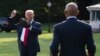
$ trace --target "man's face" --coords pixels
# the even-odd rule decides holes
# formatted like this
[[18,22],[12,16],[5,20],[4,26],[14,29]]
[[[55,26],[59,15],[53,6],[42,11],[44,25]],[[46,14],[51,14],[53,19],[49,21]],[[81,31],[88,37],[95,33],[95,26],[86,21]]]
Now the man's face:
[[11,12],[10,18],[11,16],[12,18],[16,16],[16,12]]
[[32,12],[29,12],[25,13],[25,16],[26,20],[31,21],[33,19],[34,15]]

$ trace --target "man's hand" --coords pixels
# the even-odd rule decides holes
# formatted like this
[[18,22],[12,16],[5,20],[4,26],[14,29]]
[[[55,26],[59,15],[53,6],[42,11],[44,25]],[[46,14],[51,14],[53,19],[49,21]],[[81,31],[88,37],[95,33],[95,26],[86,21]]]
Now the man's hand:
[[27,28],[31,26],[30,25],[25,19],[26,18],[21,18],[20,23],[23,27]]
[[90,56],[90,55],[87,49],[86,51],[86,55],[89,56]]

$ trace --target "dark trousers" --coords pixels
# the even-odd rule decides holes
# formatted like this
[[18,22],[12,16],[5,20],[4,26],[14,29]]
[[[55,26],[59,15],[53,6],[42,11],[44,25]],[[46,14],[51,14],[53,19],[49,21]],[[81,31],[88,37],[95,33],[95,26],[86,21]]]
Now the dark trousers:
[[30,49],[29,49],[26,47],[20,46],[20,56],[37,56],[37,52],[30,51],[32,50]]

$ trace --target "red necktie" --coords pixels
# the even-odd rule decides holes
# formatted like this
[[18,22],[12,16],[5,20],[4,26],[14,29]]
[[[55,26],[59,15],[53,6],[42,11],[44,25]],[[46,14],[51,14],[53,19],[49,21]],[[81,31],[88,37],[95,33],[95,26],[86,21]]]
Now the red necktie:
[[27,40],[29,32],[29,28],[25,28],[24,40],[24,44],[26,47],[27,43]]

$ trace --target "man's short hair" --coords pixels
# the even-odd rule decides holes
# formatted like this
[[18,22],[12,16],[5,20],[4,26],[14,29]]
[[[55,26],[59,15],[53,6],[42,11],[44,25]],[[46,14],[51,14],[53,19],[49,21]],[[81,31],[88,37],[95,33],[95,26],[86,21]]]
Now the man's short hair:
[[28,12],[34,13],[34,10],[26,10],[25,13],[29,13]]
[[78,8],[77,4],[75,2],[72,2],[68,3],[65,7],[65,12],[69,7],[69,6],[73,5],[74,6],[77,8]]
[[78,6],[75,2],[71,2],[69,3],[65,6],[65,10],[63,11],[67,12],[68,15],[73,16],[77,16],[79,13]]

